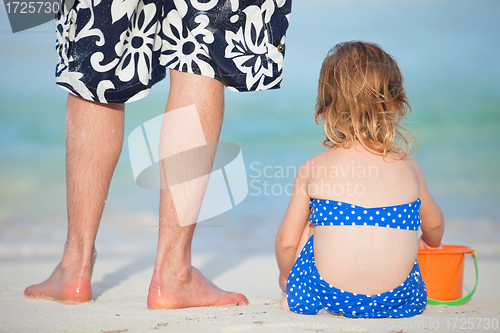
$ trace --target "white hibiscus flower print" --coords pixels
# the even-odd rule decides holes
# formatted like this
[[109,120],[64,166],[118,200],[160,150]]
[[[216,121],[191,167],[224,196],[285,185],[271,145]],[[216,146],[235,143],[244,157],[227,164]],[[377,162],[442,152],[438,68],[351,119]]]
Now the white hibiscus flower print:
[[206,1],[201,2],[197,0],[190,0],[191,4],[196,10],[203,11],[207,11],[212,9],[217,5],[219,0],[209,0],[208,2]]
[[[98,29],[94,28],[94,23],[95,17],[94,11],[90,9],[99,5],[101,1],[97,0],[92,1],[86,0],[88,1],[79,1],[77,7],[77,11],[82,10],[89,9],[90,13],[90,18],[84,27],[80,29],[79,33],[74,37],[74,42],[78,42],[80,40],[89,37],[96,36],[99,38],[96,42],[96,46],[103,46],[105,42],[104,36],[102,31]],[[73,21],[71,24],[70,28],[74,30],[75,29],[74,22],[76,21],[77,13],[73,10],[75,16]]]
[[113,0],[112,4],[111,5],[111,9],[112,23],[114,23],[126,15],[129,20],[133,14],[137,4],[137,0]]
[[203,57],[208,59],[208,49],[206,45],[199,42],[196,38],[201,36],[203,42],[209,44],[214,42],[214,35],[206,28],[209,22],[208,16],[200,15],[193,20],[199,25],[194,29],[190,31],[183,25],[180,13],[176,10],[171,10],[163,22],[163,39],[162,52],[160,58],[160,64],[169,67],[192,73],[198,73],[205,76],[214,77],[215,73],[211,65],[202,59]]
[[79,96],[83,98],[88,100],[92,100],[92,94],[85,84],[82,79],[83,75],[82,73],[76,72],[64,71],[56,78],[56,82],[63,85],[61,86],[70,92],[74,92],[67,87],[69,86],[75,91],[79,94]]
[[[58,75],[68,68],[69,60],[68,53],[69,53],[68,49],[69,47],[70,41],[74,39],[74,29],[71,29],[71,22],[75,20],[76,14],[74,10],[70,8],[70,11],[64,13],[59,16],[56,20],[57,37],[56,44],[56,49],[59,61],[56,67],[56,75]],[[63,10],[67,9],[64,6],[62,9]]]
[[[225,51],[225,57],[232,60],[240,71],[246,74],[246,87],[250,90],[255,83],[260,80],[263,82],[265,76],[269,77],[273,77],[273,62],[268,61],[267,53],[269,48],[268,37],[268,33],[262,19],[263,10],[257,6],[249,6],[243,10],[246,17],[244,29],[240,28],[236,33],[230,31],[226,31],[226,39],[227,45]],[[269,9],[266,5],[265,11],[268,13]]]
[[152,67],[151,50],[160,49],[157,42],[155,46],[155,36],[160,28],[158,22],[153,22],[155,18],[156,8],[155,4],[151,3],[146,5],[141,1],[136,10],[131,17],[129,29],[123,32],[120,36],[120,40],[115,47],[115,51],[118,57],[120,57],[120,62],[116,69],[116,74],[121,81],[126,82],[130,81],[134,76],[136,72],[141,83],[147,85],[151,76]]

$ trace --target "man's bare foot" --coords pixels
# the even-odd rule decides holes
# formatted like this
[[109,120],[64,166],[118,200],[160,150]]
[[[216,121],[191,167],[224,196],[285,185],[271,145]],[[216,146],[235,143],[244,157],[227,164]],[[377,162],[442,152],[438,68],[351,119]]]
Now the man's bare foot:
[[25,296],[37,298],[44,298],[53,299],[61,301],[74,302],[88,302],[92,300],[92,295],[90,279],[91,279],[93,265],[96,257],[96,253],[94,248],[91,258],[90,265],[77,265],[73,263],[67,263],[68,260],[63,259],[57,266],[54,271],[48,279],[40,284],[30,286],[24,291]]
[[289,308],[287,300],[287,295],[285,294],[281,300],[281,307],[285,310],[289,310]]
[[223,291],[205,277],[202,274],[198,269],[192,267],[187,277],[177,277],[173,275],[161,277],[159,273],[155,271],[151,283],[147,303],[149,309],[175,309],[191,307],[219,306],[243,305],[248,304],[247,298],[241,294]]

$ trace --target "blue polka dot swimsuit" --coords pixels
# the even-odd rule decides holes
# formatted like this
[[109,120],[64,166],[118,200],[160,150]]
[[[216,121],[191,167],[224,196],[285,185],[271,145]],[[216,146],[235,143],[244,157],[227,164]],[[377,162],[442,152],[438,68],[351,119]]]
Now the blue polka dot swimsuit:
[[[416,260],[411,272],[403,283],[392,290],[376,295],[368,295],[352,293],[338,289],[324,281],[316,268],[314,259],[313,234],[305,245],[298,257],[287,280],[287,298],[290,309],[296,313],[305,314],[316,314],[322,309],[354,318],[368,318],[391,317],[400,318],[411,317],[423,312],[427,303],[427,294],[424,282],[421,277],[418,263]],[[419,209],[421,202],[419,198],[413,203],[394,206],[371,208],[366,208],[332,200],[314,199],[310,204],[312,211],[309,221],[318,226],[366,225],[411,230],[417,230],[420,224]]]
[[312,212],[309,222],[315,223],[315,226],[366,225],[411,230],[417,230],[420,224],[419,209],[421,202],[419,198],[414,203],[393,206],[370,208],[366,208],[337,201],[320,199],[314,199],[310,204]]

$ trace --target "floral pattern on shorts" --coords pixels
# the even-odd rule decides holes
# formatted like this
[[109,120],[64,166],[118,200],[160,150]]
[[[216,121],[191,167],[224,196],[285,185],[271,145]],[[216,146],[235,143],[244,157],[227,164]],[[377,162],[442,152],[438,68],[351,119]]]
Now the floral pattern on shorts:
[[149,93],[151,86],[165,77],[168,68],[218,79],[232,91],[255,91],[279,88],[282,79],[283,61],[285,50],[285,34],[289,24],[292,0],[73,0],[64,0],[56,19],[58,62],[56,69],[56,83],[81,98],[106,103],[123,103],[140,99]]

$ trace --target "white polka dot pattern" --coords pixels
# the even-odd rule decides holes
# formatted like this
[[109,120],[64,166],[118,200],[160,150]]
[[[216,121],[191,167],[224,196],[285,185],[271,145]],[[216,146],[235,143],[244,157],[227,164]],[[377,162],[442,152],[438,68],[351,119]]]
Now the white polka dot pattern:
[[419,198],[413,203],[384,207],[366,208],[339,201],[320,199],[313,199],[309,204],[312,209],[312,214],[308,221],[317,226],[361,225],[386,227],[417,231],[420,225],[419,209],[421,202]]
[[421,278],[418,262],[416,261],[412,270],[405,281],[401,285],[390,291],[376,295],[370,295],[356,294],[338,289],[324,281],[317,271],[314,259],[313,234],[302,250],[293,267],[287,281],[287,298],[290,309],[296,313],[305,314],[315,314],[324,309],[331,312],[354,318],[370,318],[389,317],[402,318],[415,316],[423,312],[427,303],[427,294],[424,282]]

